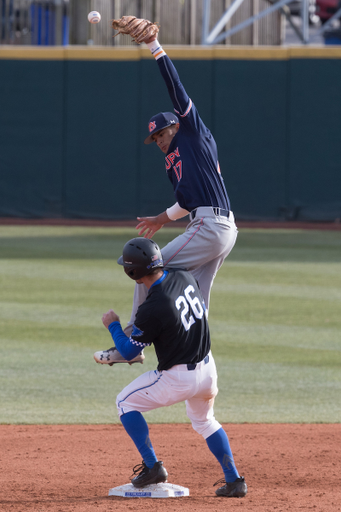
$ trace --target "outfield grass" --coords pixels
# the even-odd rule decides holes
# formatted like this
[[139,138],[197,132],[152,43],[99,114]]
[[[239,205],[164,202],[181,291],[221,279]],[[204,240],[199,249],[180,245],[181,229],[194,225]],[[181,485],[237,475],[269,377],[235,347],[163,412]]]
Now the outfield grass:
[[[143,371],[155,368],[156,360],[152,348],[147,349],[145,365],[116,365],[112,367],[96,365],[92,357],[94,351],[111,346],[111,339],[101,322],[101,314],[112,307],[120,314],[123,325],[129,319],[134,284],[116,263],[125,242],[136,235],[136,230],[127,228],[30,227],[0,227],[0,423],[118,423],[114,399],[121,388]],[[285,230],[244,230],[240,232],[236,246],[217,276],[213,289],[209,316],[213,350],[218,368],[220,392],[216,401],[216,416],[220,422],[341,422],[341,232]],[[187,422],[184,403],[172,407],[148,413],[145,418],[152,422]],[[165,229],[154,238],[162,246],[179,232],[175,229]]]

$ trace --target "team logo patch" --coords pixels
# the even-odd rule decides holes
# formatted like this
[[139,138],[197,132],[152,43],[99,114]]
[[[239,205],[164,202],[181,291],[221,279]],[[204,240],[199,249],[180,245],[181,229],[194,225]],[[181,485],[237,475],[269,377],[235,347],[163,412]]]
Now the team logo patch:
[[162,259],[158,259],[157,255],[156,258],[153,258],[153,262],[145,268],[149,269],[152,268],[153,268],[160,264],[160,263],[162,264],[163,263]]
[[158,255],[154,255],[151,259],[153,260],[151,261],[154,261],[158,259]]
[[131,336],[135,336],[138,337],[143,335],[144,333],[143,331],[136,327],[136,325],[134,324],[132,329],[132,333]]
[[156,123],[157,122],[153,121],[149,123],[149,132],[152,132],[156,127]]

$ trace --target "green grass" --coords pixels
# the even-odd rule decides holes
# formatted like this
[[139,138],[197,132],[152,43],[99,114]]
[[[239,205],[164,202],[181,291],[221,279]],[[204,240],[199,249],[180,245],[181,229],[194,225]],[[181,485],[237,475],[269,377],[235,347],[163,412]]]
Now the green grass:
[[[126,277],[116,262],[125,242],[136,235],[136,230],[128,228],[26,227],[0,227],[0,423],[118,423],[115,405],[116,394],[130,381],[144,371],[155,368],[156,361],[153,349],[147,348],[145,365],[116,365],[112,367],[96,365],[92,357],[94,351],[111,346],[111,339],[101,322],[102,313],[112,307],[119,313],[123,324],[129,319],[134,283]],[[285,230],[245,230],[240,231],[236,246],[217,275],[212,292],[209,318],[211,330],[212,346],[218,369],[220,391],[215,406],[216,418],[222,422],[341,422],[341,232]],[[149,422],[187,422],[184,403],[145,414]],[[155,240],[162,246],[180,231],[170,228],[157,233]]]

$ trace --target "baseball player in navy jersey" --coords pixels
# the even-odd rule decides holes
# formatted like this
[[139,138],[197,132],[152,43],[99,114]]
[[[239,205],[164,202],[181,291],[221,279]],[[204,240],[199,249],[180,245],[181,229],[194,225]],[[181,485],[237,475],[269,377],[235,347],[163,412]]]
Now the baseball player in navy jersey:
[[[187,94],[171,61],[156,39],[146,43],[154,56],[169,93],[175,112],[162,112],[153,116],[148,122],[149,134],[145,140],[145,144],[155,143],[165,155],[165,165],[167,174],[173,186],[176,203],[155,217],[140,217],[137,227],[140,235],[150,239],[164,224],[189,215],[189,223],[184,233],[177,237],[161,250],[166,268],[183,268],[191,271],[198,282],[208,311],[212,284],[216,274],[235,244],[237,231],[229,199],[220,170],[216,143],[210,131],[202,121],[194,104]],[[143,284],[135,287],[134,298],[131,318],[125,331],[129,335],[134,322],[138,306],[146,299],[147,289]]]
[[[130,480],[135,487],[142,487],[167,481],[168,474],[162,462],[158,460],[150,439],[148,426],[141,413],[154,409],[185,401],[187,414],[195,431],[203,436],[209,448],[221,465],[225,477],[214,484],[224,484],[215,491],[218,496],[227,497],[244,497],[248,491],[244,477],[240,477],[235,465],[228,438],[224,430],[215,418],[213,409],[214,399],[218,392],[216,367],[210,348],[210,337],[203,297],[195,279],[190,272],[172,268],[164,269],[161,252],[155,241],[144,238],[136,238],[127,242],[117,263],[122,264],[127,275],[139,284],[143,284],[148,290],[147,297],[138,309],[130,338],[123,332],[118,316],[112,309],[104,314],[102,320],[104,325],[110,332],[116,348],[125,360],[131,361],[147,346],[154,345],[158,361],[157,369],[142,374],[120,392],[116,401],[118,413],[125,429],[132,439],[142,458],[142,464],[134,467],[134,477]],[[110,350],[95,352],[94,357],[98,363],[110,363]]]

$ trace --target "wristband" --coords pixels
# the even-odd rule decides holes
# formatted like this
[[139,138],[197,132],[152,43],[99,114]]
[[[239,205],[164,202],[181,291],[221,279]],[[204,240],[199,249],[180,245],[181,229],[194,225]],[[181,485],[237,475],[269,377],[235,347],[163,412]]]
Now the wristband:
[[185,216],[185,215],[189,215],[189,211],[180,207],[181,206],[177,203],[175,203],[172,207],[168,208],[167,207],[166,213],[170,220],[174,221]]
[[158,40],[157,39],[149,43],[146,43],[152,54],[156,60],[157,60],[165,55],[167,55],[166,54],[163,49]]

